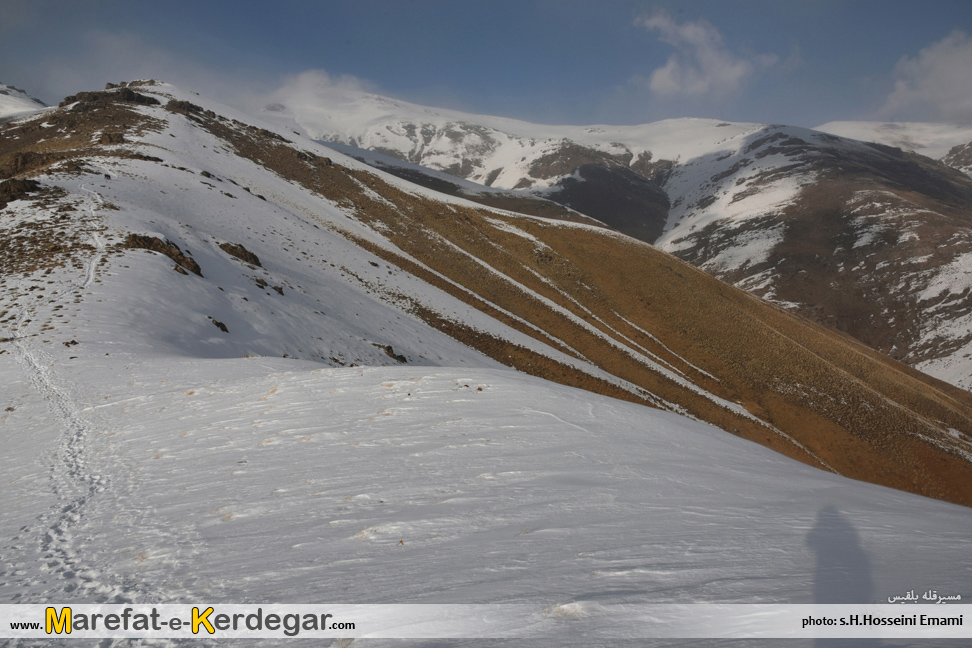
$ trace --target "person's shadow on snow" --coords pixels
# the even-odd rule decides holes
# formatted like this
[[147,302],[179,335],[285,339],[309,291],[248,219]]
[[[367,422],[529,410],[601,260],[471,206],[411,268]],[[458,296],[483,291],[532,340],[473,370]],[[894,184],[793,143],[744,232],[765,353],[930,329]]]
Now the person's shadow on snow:
[[[874,604],[874,584],[870,562],[856,530],[834,506],[828,505],[819,511],[816,524],[807,536],[806,543],[816,555],[813,601],[818,604]],[[813,646],[821,648],[854,648],[859,647],[876,648],[884,644],[878,639],[816,639]]]

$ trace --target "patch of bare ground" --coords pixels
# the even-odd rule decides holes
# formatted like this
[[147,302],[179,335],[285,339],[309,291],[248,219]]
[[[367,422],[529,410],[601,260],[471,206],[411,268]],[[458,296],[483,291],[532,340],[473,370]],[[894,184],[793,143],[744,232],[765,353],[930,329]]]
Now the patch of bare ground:
[[[84,158],[95,156],[110,157],[124,157],[154,160],[160,160],[114,144],[110,149],[102,145],[105,133],[109,140],[124,139],[124,134],[134,137],[159,128],[159,122],[137,112],[133,107],[149,105],[145,100],[152,99],[126,89],[106,92],[84,93],[71,97],[73,101],[36,119],[0,125],[0,178],[29,178],[58,164],[58,170],[79,173],[85,172],[84,165],[78,163]],[[125,91],[136,95],[136,100],[127,100],[119,93]]]
[[558,182],[558,190],[549,194],[551,199],[578,211],[598,219],[613,228],[637,239],[648,242],[656,240],[663,232],[670,206],[668,196],[660,186],[628,168],[586,164],[575,170],[579,178],[568,176]]
[[[520,331],[651,393],[634,393],[541,354],[481,332],[416,303],[411,310],[432,325],[505,364],[545,378],[621,398],[658,405],[665,401],[717,426],[815,466],[825,464],[844,475],[972,506],[972,463],[948,433],[948,427],[972,435],[972,396],[891,361],[851,338],[775,308],[653,248],[613,234],[441,203],[400,191],[369,172],[350,169],[295,149],[284,139],[249,126],[193,114],[200,125],[230,143],[237,152],[353,211],[360,220],[373,224],[399,248],[420,263],[348,235],[370,251]],[[726,402],[740,403],[753,418],[726,408]]]
[[15,199],[27,201],[28,209],[40,213],[42,217],[27,219],[13,219],[8,210],[0,207],[0,270],[4,276],[15,274],[23,275],[73,264],[80,267],[80,258],[93,250],[86,231],[76,226],[75,221],[84,216],[73,206],[62,201],[66,194],[61,188],[32,183],[28,193],[18,193]]

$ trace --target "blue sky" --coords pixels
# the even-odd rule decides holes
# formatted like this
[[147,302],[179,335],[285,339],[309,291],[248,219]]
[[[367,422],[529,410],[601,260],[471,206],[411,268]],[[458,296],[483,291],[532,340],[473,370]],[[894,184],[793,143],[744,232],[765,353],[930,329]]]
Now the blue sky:
[[972,4],[969,0],[881,1],[784,0],[660,1],[507,0],[267,2],[205,0],[158,2],[99,0],[0,0],[0,81],[23,88],[51,104],[73,92],[103,87],[105,82],[150,77],[161,78],[234,103],[253,101],[306,70],[320,70],[332,79],[413,102],[547,123],[637,123],[687,116],[814,126],[828,121],[861,119],[972,122]]

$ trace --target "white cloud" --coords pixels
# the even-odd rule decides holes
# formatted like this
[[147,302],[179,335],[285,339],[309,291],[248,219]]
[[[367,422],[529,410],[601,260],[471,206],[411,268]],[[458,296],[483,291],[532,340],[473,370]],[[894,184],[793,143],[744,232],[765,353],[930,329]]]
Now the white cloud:
[[[364,120],[378,117],[384,111],[396,111],[397,101],[389,99],[370,102],[364,108],[359,100],[361,94],[375,91],[374,86],[363,80],[349,75],[332,75],[321,69],[313,69],[285,77],[281,86],[265,100],[264,106],[273,110],[289,110],[295,120],[311,138],[320,138],[335,130],[339,130],[341,126],[334,126],[335,119],[342,124],[342,118],[334,115],[347,117],[351,113]],[[362,114],[361,110],[368,110],[367,114]]]
[[112,33],[98,30],[81,34],[82,45],[72,57],[56,54],[40,57],[26,66],[24,76],[33,81],[20,84],[30,93],[56,104],[67,95],[104,88],[106,83],[150,78],[168,82],[248,112],[258,112],[269,104],[279,102],[291,108],[295,114],[318,111],[322,105],[340,105],[343,98],[347,104],[354,94],[375,90],[368,82],[348,75],[332,75],[323,70],[309,70],[296,74],[278,75],[241,68],[221,68],[193,60],[186,54],[157,46],[136,34],[128,32]]
[[280,88],[274,91],[272,98],[277,101],[290,105],[316,104],[325,102],[329,100],[339,102],[356,93],[373,91],[374,87],[367,82],[351,75],[332,75],[322,69],[312,69],[293,75],[289,75],[284,78]]
[[775,65],[780,59],[774,54],[737,54],[729,50],[720,32],[707,20],[689,21],[679,24],[667,12],[658,11],[653,14],[639,16],[634,22],[650,32],[657,33],[660,40],[674,47],[675,51],[663,66],[653,71],[648,78],[638,77],[633,81],[647,86],[652,93],[666,97],[703,98],[719,99],[735,95],[759,72]]
[[921,50],[915,58],[903,57],[896,66],[894,72],[895,81],[894,90],[889,94],[879,112],[883,118],[901,120],[921,120],[972,123],[972,37],[961,31],[955,31],[943,39]]
[[67,95],[82,91],[98,90],[104,87],[106,82],[114,82],[153,78],[178,85],[232,105],[246,104],[253,96],[266,96],[279,82],[279,78],[242,69],[219,69],[194,60],[182,53],[159,47],[131,32],[109,32],[97,30],[84,33],[81,37],[81,45],[69,56],[60,53],[38,54],[33,61],[22,66],[25,90],[55,104]]

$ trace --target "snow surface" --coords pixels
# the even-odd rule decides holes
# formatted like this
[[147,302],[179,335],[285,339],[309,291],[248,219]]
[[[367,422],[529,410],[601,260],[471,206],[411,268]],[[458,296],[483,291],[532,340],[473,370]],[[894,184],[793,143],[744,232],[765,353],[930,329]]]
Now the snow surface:
[[[106,345],[93,345],[79,362],[56,361],[44,374],[0,356],[5,375],[19,376],[3,388],[18,412],[2,422],[4,439],[34,433],[31,443],[16,443],[4,456],[6,495],[3,600],[22,603],[60,600],[129,602],[530,603],[543,607],[576,603],[586,607],[663,602],[811,603],[850,593],[876,601],[916,588],[968,594],[969,510],[826,474],[694,421],[501,370],[408,367],[321,369],[306,362],[275,359],[210,360],[100,351]],[[574,629],[552,634],[550,645],[569,645]],[[23,426],[26,415],[45,422]]]
[[[0,520],[0,601],[13,602],[531,603],[541,606],[577,605],[590,615],[613,603],[703,602],[774,603],[878,602],[914,588],[969,595],[972,514],[969,509],[827,474],[689,418],[571,389],[508,370],[392,306],[387,295],[406,294],[468,324],[579,365],[350,244],[340,227],[386,247],[389,242],[339,207],[226,151],[181,118],[170,118],[161,132],[145,134],[140,145],[169,164],[101,157],[113,180],[54,175],[41,180],[64,188],[92,245],[82,266],[61,268],[43,278],[44,291],[26,292],[37,279],[8,277],[1,296],[20,295],[0,358],[0,438],[5,510]],[[111,251],[127,230],[173,240],[200,264],[204,278],[174,273],[170,259],[143,250]],[[241,243],[259,256],[264,268],[247,267],[217,249],[221,241]],[[545,646],[585,645],[582,627],[555,625]],[[4,213],[8,221],[49,216],[18,200]],[[165,91],[234,118],[231,111],[163,85]],[[409,365],[399,367],[380,347],[390,343]],[[60,318],[55,329],[45,328],[45,318]],[[359,164],[334,152],[341,165]]]

